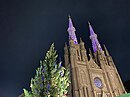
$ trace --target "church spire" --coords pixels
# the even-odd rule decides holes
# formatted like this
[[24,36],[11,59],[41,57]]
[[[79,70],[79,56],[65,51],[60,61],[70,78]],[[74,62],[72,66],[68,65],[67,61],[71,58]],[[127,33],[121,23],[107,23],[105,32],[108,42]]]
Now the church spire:
[[69,26],[67,32],[68,30],[69,35],[69,39],[72,39],[76,45],[77,44],[78,44],[75,32],[76,30],[74,26],[73,25],[71,17],[69,15]]
[[93,51],[95,52],[99,49],[100,50],[102,50],[101,45],[100,45],[98,40],[97,37],[97,36],[94,31],[92,27],[88,21],[90,33],[90,38],[92,42]]

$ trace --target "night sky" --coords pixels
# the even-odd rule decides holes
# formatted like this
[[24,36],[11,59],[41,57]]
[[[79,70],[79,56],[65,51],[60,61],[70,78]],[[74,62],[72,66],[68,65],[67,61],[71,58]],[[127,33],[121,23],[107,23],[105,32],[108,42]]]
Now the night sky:
[[68,23],[68,15],[70,14],[73,21],[75,27],[77,31],[76,32],[79,41],[80,36],[85,43],[86,49],[91,48],[91,42],[89,38],[89,33],[87,21],[91,21],[90,22],[98,36],[98,38],[101,44],[105,44],[113,58],[116,65],[123,80],[123,81],[130,80],[130,20],[130,0],[7,0],[9,1],[4,0],[0,0],[0,97],[16,97],[23,92],[23,88],[30,89],[30,81],[31,77],[33,77],[35,73],[35,69],[39,66],[39,60],[44,59],[45,54],[53,41],[54,43],[59,55],[62,59],[63,55],[63,51],[64,43],[68,41],[68,35],[67,31]]

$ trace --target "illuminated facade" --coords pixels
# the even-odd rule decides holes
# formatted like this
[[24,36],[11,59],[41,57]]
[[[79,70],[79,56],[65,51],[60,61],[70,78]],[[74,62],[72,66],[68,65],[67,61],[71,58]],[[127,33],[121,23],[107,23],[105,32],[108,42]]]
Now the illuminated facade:
[[89,24],[90,38],[92,42],[93,54],[89,48],[89,57],[87,56],[87,52],[84,45],[84,43],[81,38],[79,43],[78,43],[75,32],[76,30],[74,26],[73,25],[71,18],[69,16],[69,26],[67,32],[68,30],[69,38],[69,45],[68,47],[66,43],[64,49],[64,53],[65,67],[70,66],[71,76],[70,75],[71,80],[71,84],[69,88],[69,90],[68,97],[116,97],[120,95],[125,94],[126,92],[119,74],[116,68],[112,58],[109,54],[109,53],[105,46],[102,48],[92,27],[89,22]]

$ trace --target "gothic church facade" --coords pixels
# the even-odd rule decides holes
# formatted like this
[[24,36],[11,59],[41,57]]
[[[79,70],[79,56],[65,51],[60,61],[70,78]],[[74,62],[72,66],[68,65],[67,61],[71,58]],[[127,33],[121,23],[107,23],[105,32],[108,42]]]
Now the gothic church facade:
[[126,92],[119,74],[113,61],[113,60],[105,46],[102,48],[92,27],[89,22],[89,24],[90,38],[92,42],[92,46],[93,50],[92,52],[89,48],[89,56],[86,54],[88,53],[86,49],[85,48],[84,43],[81,38],[79,43],[78,43],[75,32],[76,30],[74,26],[73,25],[72,20],[69,16],[69,26],[67,32],[68,30],[69,38],[69,45],[68,47],[66,43],[64,49],[64,56],[65,66],[68,67],[69,65],[71,73],[70,74],[71,83],[69,89],[68,97],[116,97],[120,95],[125,94]]

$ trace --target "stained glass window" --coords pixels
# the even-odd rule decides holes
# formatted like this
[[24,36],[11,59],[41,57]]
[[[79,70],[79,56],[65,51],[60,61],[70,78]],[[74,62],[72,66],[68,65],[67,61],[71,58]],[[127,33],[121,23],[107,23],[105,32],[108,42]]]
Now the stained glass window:
[[96,87],[101,88],[102,87],[102,83],[101,78],[100,80],[97,76],[95,79],[94,77],[94,83]]

